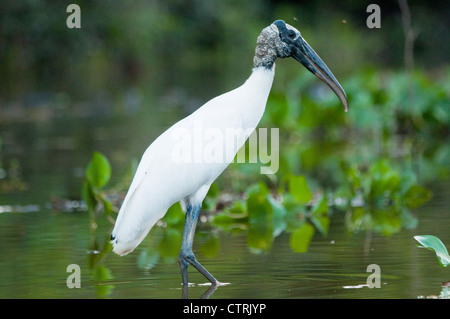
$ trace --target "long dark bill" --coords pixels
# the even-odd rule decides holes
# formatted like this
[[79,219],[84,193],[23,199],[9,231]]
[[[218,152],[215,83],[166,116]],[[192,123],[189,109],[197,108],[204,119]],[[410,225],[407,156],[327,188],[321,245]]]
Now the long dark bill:
[[299,36],[295,43],[296,49],[292,54],[293,57],[325,83],[332,89],[337,96],[341,102],[346,113],[348,110],[348,102],[347,97],[345,92],[340,84],[326,65],[317,54],[305,40]]

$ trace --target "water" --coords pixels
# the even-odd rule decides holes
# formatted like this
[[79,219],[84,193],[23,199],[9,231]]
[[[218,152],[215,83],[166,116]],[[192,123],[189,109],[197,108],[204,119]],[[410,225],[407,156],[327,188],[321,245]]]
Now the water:
[[[247,247],[245,233],[234,235],[222,232],[218,233],[220,248],[215,257],[208,257],[199,252],[200,241],[196,240],[195,250],[198,258],[220,281],[230,283],[217,288],[209,298],[416,298],[438,296],[441,291],[441,283],[449,280],[448,270],[439,266],[433,253],[416,247],[412,236],[419,234],[438,233],[445,244],[450,242],[448,231],[449,212],[437,200],[417,212],[420,220],[417,229],[403,231],[388,238],[376,234],[363,234],[347,235],[342,216],[333,216],[329,236],[315,235],[307,253],[299,254],[292,253],[289,247],[288,236],[284,234],[276,238],[270,251],[260,254],[251,253]],[[5,213],[0,215],[1,225],[0,298],[178,298],[182,297],[181,278],[177,262],[160,261],[150,269],[139,267],[139,258],[152,244],[146,241],[133,253],[124,257],[108,254],[102,264],[108,268],[111,278],[96,281],[88,265],[88,253],[91,237],[87,214],[82,212],[63,213],[55,214],[47,210],[29,213]],[[208,290],[203,277],[191,268],[189,281],[193,283],[188,292],[190,298],[199,298]],[[81,271],[81,289],[68,289],[66,282],[68,275],[67,268],[68,264],[79,264]],[[366,272],[368,264],[378,264],[381,270],[381,288],[367,288],[367,279],[370,273]],[[200,226],[196,237],[201,238],[213,231]],[[108,227],[105,222],[95,233],[105,234]]]
[[[122,257],[100,251],[112,225],[99,215],[97,230],[91,231],[88,214],[81,209],[54,210],[50,200],[53,196],[76,199],[80,192],[84,169],[92,150],[100,146],[110,152],[116,169],[129,161],[128,152],[138,155],[148,142],[141,140],[133,145],[133,130],[126,131],[126,120],[119,124],[112,120],[101,125],[85,126],[86,132],[64,121],[49,127],[29,123],[16,127],[2,125],[3,150],[2,159],[6,170],[16,159],[20,165],[18,180],[23,182],[23,190],[3,191],[0,200],[0,298],[179,298],[184,297],[176,255],[163,255],[158,248],[165,234],[162,228],[153,232],[132,254]],[[220,282],[228,283],[211,292],[202,275],[190,268],[188,296],[195,299],[204,296],[212,298],[426,298],[439,296],[443,291],[440,284],[450,280],[449,270],[439,265],[432,251],[417,248],[413,236],[420,234],[434,234],[450,247],[448,196],[449,182],[444,180],[433,185],[434,198],[424,206],[413,211],[419,222],[415,229],[405,230],[388,237],[373,233],[348,234],[343,213],[336,213],[332,216],[329,234],[325,237],[317,233],[313,239],[307,253],[293,253],[289,246],[289,235],[284,233],[275,238],[269,251],[257,254],[248,249],[246,232],[230,233],[213,228],[207,223],[199,223],[193,249],[199,260]],[[69,289],[67,285],[67,267],[72,264],[80,265],[81,274],[81,288]],[[369,288],[366,283],[370,274],[366,268],[371,264],[379,265],[381,272],[381,288]],[[164,127],[155,122],[148,129],[148,140]],[[90,131],[94,137],[88,147],[82,141]],[[79,201],[70,202],[76,206]]]

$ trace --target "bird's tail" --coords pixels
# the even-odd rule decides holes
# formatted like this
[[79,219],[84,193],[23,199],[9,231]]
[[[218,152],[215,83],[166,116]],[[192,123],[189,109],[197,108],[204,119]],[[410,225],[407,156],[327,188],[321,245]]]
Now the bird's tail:
[[133,251],[142,241],[148,233],[150,231],[151,227],[145,231],[141,232],[134,238],[130,240],[131,239],[126,239],[117,235],[113,232],[111,235],[111,240],[113,247],[113,252],[121,256],[125,255]]
[[[158,189],[153,189],[154,185],[148,181],[143,181],[138,178],[136,183],[135,178],[126,196],[118,214],[114,228],[111,235],[111,239],[113,247],[113,252],[119,255],[125,255],[133,251],[139,245],[159,219],[163,217],[169,206],[166,201],[158,200],[159,194]],[[141,176],[138,167],[137,177]]]
[[120,211],[116,223],[116,224],[111,234],[111,240],[113,247],[113,252],[121,256],[125,255],[131,252],[139,245],[149,232],[159,218],[156,216],[143,220],[140,218],[139,214],[130,214],[127,211],[127,218],[122,218]]

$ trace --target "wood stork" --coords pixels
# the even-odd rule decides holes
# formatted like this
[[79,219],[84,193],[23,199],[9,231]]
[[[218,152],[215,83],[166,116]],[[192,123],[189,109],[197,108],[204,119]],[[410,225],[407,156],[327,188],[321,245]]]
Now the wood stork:
[[[274,77],[276,58],[292,57],[327,84],[335,93],[347,112],[348,102],[344,90],[326,65],[302,37],[299,31],[280,19],[263,29],[258,37],[254,60],[254,67],[250,76],[243,85],[229,92],[212,99],[187,117],[179,121],[159,136],[147,149],[143,155],[127,194],[121,207],[111,237],[113,251],[119,255],[125,255],[134,250],[145,237],[156,222],[161,219],[173,204],[180,201],[186,209],[185,223],[179,260],[183,285],[188,286],[188,264],[192,265],[215,286],[220,284],[195,258],[192,248],[195,230],[201,204],[211,185],[230,163],[251,132],[256,128],[263,114]],[[192,160],[192,153],[204,150],[192,150],[193,138],[186,138],[194,135],[199,126],[204,130],[209,129],[224,135],[229,128],[242,132],[234,143],[221,143],[218,139],[213,141],[218,146],[214,151],[222,154],[221,161]]]

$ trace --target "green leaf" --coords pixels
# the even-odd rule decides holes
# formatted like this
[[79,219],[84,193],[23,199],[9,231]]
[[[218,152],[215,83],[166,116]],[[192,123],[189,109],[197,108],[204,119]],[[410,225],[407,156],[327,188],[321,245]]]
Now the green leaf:
[[297,253],[302,253],[307,252],[310,243],[315,231],[314,227],[310,224],[308,223],[304,223],[303,225],[298,228],[291,234],[290,239],[290,246],[293,251]]
[[113,204],[108,200],[102,196],[101,199],[101,200],[103,204],[104,209],[104,213],[106,216],[110,215],[114,208],[113,209]]
[[273,240],[273,233],[274,231],[272,222],[268,222],[256,221],[258,222],[250,223],[247,235],[247,244],[251,251],[255,253],[259,253],[263,251],[267,251],[271,248]]
[[357,165],[353,165],[350,167],[345,169],[346,177],[347,179],[350,183],[352,187],[353,191],[355,191],[361,188],[362,187],[361,178],[361,173],[356,166]]
[[266,197],[269,193],[267,186],[261,183],[251,188],[247,200],[247,209],[250,222],[270,222],[273,215],[273,210],[272,206]]
[[269,203],[272,207],[272,213],[273,233],[273,237],[275,237],[282,233],[286,228],[287,227],[287,223],[285,219],[287,213],[285,208],[277,201],[272,197],[268,194],[266,197]]
[[212,220],[212,225],[227,231],[234,230],[244,230],[248,229],[248,220],[237,220],[229,215],[230,214],[217,214]]
[[94,212],[96,210],[97,204],[97,200],[95,195],[89,182],[85,181],[83,185],[82,194],[82,198],[85,203],[86,203],[87,207],[90,212]]
[[107,184],[110,179],[111,175],[111,167],[107,158],[102,154],[98,152],[94,152],[90,162],[89,163],[86,170],[86,177],[89,183],[94,187],[99,189],[103,187]]
[[184,224],[185,215],[182,210],[179,202],[177,202],[169,208],[163,219],[169,226],[174,226],[178,224]]
[[315,203],[312,209],[312,214],[316,216],[322,216],[327,214],[328,213],[328,209],[327,198],[325,194],[323,194],[319,200]]
[[421,245],[422,246],[418,245],[418,247],[422,248],[426,248],[434,251],[441,266],[445,267],[449,265],[450,263],[450,257],[446,247],[445,246],[439,238],[431,235],[417,235],[419,236],[414,236],[414,239],[418,241]]
[[233,227],[233,224],[248,224],[248,215],[245,209],[245,203],[240,201],[236,201],[231,207],[227,208],[223,211],[213,215],[212,220],[213,225],[220,227],[225,228]]
[[394,209],[379,209],[372,212],[372,216],[373,228],[376,232],[378,232],[385,236],[389,236],[401,230],[402,226],[402,221],[400,217],[400,213]]
[[246,202],[237,200],[233,203],[231,207],[225,208],[225,210],[214,215],[212,219],[212,223],[214,226],[228,230],[235,228],[240,228],[247,229],[248,219],[248,215],[246,211]]
[[328,209],[327,198],[325,194],[314,204],[314,205],[311,212],[311,221],[322,234],[325,235],[328,233],[329,226],[330,224],[330,220],[328,216]]
[[247,192],[249,196],[253,194],[258,194],[263,196],[270,193],[268,188],[266,184],[262,182],[261,182],[250,186],[247,191]]
[[418,185],[412,185],[406,193],[405,196],[405,202],[406,206],[410,208],[414,208],[422,205],[430,199],[432,195],[431,191]]
[[302,204],[307,204],[312,198],[312,194],[307,184],[306,178],[303,176],[291,176],[289,179],[289,191],[293,196],[295,200]]
[[370,168],[370,173],[372,177],[370,193],[370,200],[375,201],[381,197],[395,193],[398,189],[400,184],[400,178],[399,173],[390,166],[386,160],[381,160],[373,164]]
[[236,218],[243,218],[248,216],[247,212],[246,211],[246,204],[245,202],[240,200],[237,200],[233,202],[232,206],[231,206],[225,211],[229,213],[231,217]]

